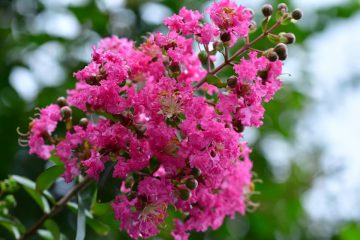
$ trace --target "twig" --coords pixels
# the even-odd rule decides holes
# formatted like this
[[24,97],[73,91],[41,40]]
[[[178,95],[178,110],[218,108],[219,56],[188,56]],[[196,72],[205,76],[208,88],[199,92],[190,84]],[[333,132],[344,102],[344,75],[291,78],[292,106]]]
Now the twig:
[[[272,32],[275,28],[279,26],[283,20],[283,18],[281,18],[270,28],[265,31],[252,41],[248,43],[247,43],[232,56],[226,60],[220,65],[209,73],[210,75],[214,75],[224,68],[224,67],[228,65],[237,57],[249,50],[251,46],[258,42],[258,41],[262,39]],[[204,78],[194,86],[196,88],[194,89],[198,89],[200,87],[205,83],[207,79],[205,78]]]
[[28,230],[26,232],[19,240],[23,240],[27,239],[36,233],[37,231],[43,224],[46,220],[56,215],[71,199],[75,194],[79,192],[85,188],[92,182],[91,178],[87,177],[84,180],[76,185],[65,195],[56,203],[49,213],[46,213]]

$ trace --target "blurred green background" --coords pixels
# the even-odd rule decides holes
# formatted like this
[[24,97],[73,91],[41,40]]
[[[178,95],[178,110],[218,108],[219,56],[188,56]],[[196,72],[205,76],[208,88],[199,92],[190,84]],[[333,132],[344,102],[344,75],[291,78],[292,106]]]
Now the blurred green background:
[[[360,165],[359,146],[360,62],[359,40],[360,36],[360,2],[356,0],[334,0],[328,1],[296,0],[287,2],[291,10],[299,6],[304,12],[304,18],[299,24],[283,27],[281,31],[294,32],[297,37],[297,44],[290,47],[290,57],[285,63],[284,86],[273,101],[266,105],[267,110],[263,126],[259,130],[247,128],[245,135],[253,149],[251,157],[254,163],[254,170],[263,183],[255,185],[260,194],[252,198],[261,205],[256,211],[232,220],[227,219],[219,230],[191,234],[191,239],[330,239],[354,240],[360,239]],[[26,131],[29,117],[33,115],[35,106],[44,107],[76,84],[71,73],[82,68],[90,60],[91,48],[100,38],[114,34],[140,41],[144,35],[155,30],[164,31],[161,21],[184,6],[195,9],[204,10],[210,1],[198,0],[152,0],[0,0],[0,180],[11,174],[18,174],[34,180],[46,167],[46,163],[27,153],[27,149],[18,146],[16,128]],[[13,213],[28,227],[41,216],[41,211],[23,191],[17,194],[18,204]],[[65,211],[54,218],[69,239],[75,239],[76,214]],[[127,239],[126,234],[118,232],[118,224],[110,214],[102,219],[112,226],[109,236],[100,237],[88,228],[87,239]],[[257,11],[256,20],[261,21],[259,10],[264,1],[255,0],[237,1]],[[59,181],[52,190],[55,196],[63,194],[70,187]],[[7,232],[0,228],[0,239],[11,239]],[[256,46],[262,50],[271,45],[264,40]],[[155,239],[169,239],[165,225],[164,233]],[[280,2],[272,1],[274,5]]]

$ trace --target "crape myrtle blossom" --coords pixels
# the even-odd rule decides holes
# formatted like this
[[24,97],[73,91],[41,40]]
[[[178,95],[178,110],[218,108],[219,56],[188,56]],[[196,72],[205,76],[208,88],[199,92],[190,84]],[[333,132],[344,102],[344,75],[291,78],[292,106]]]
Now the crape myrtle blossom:
[[[179,212],[182,217],[173,218],[174,228],[171,234],[176,240],[188,239],[190,231],[205,231],[209,228],[218,229],[226,217],[234,218],[236,213],[245,214],[253,189],[250,154],[251,150],[242,139],[244,127],[261,127],[265,110],[262,103],[270,101],[281,86],[282,60],[286,59],[286,46],[281,43],[266,51],[250,49],[249,35],[253,12],[230,0],[215,1],[206,11],[210,16],[211,22],[205,22],[203,14],[183,7],[180,12],[164,20],[169,32],[150,34],[142,44],[136,46],[134,42],[114,36],[102,39],[98,45],[94,47],[90,63],[73,75],[78,81],[74,89],[68,90],[66,98],[59,98],[57,102],[42,109],[38,118],[31,120],[28,138],[30,153],[38,155],[41,159],[49,159],[51,155],[57,156],[66,168],[63,176],[66,182],[70,182],[80,175],[88,176],[98,182],[108,167],[112,168],[112,178],[122,179],[118,194],[112,201],[112,207],[122,230],[126,230],[133,239],[147,238],[158,234],[170,210]],[[232,67],[233,75],[225,82],[215,75],[226,65]],[[242,37],[246,43],[234,56],[228,56],[228,48]],[[224,55],[225,63],[216,68],[212,65],[217,51]],[[281,11],[282,16],[273,27],[266,30],[264,36],[286,19],[291,17],[287,12]],[[74,108],[81,110],[85,116],[78,122],[72,114]],[[65,135],[57,130],[58,125],[66,129]],[[194,48],[199,46],[202,53],[198,54]]]

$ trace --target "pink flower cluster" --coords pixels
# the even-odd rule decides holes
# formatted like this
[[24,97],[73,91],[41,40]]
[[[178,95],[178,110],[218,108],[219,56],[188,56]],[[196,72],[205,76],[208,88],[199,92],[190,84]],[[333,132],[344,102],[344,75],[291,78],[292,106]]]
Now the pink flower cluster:
[[[248,36],[252,12],[228,0],[213,3],[207,10],[213,23],[205,23],[200,12],[181,8],[180,13],[164,20],[170,31],[166,34],[158,33],[151,35],[140,46],[135,46],[134,42],[113,36],[102,40],[93,50],[91,63],[74,75],[78,81],[75,88],[68,91],[67,103],[49,105],[40,112],[40,117],[32,121],[29,140],[30,151],[47,160],[51,154],[58,156],[65,166],[64,178],[68,183],[80,174],[87,175],[97,180],[101,177],[107,163],[113,163],[113,177],[124,180],[119,193],[112,205],[121,228],[127,231],[132,238],[146,238],[159,234],[159,226],[163,224],[170,206],[184,216],[174,219],[173,238],[179,240],[188,239],[190,230],[205,231],[210,227],[216,230],[227,216],[234,217],[236,213],[244,214],[246,210],[247,190],[251,184],[251,175],[252,164],[249,158],[250,149],[242,139],[243,126],[261,126],[264,113],[263,102],[269,101],[282,84],[278,78],[283,64],[279,61],[272,62],[255,52],[251,52],[233,67],[235,77],[231,86],[219,89],[206,84],[199,88],[193,87],[210,73],[203,65],[194,49],[196,42],[208,49],[212,43],[218,42],[220,34],[230,33],[232,41]],[[73,123],[69,106],[82,110],[88,117],[77,124]],[[58,123],[66,125],[67,131],[63,137],[53,133]],[[218,100],[205,97],[217,95]]]

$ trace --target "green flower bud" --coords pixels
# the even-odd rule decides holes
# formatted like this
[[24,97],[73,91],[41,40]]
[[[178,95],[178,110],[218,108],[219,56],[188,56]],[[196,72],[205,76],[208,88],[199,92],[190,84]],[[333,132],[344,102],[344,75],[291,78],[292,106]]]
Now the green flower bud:
[[84,128],[86,128],[89,122],[87,118],[81,118],[79,122],[79,125]]
[[65,97],[59,97],[56,102],[57,102],[57,104],[61,107],[67,106],[67,102]]
[[200,169],[196,167],[192,169],[192,175],[196,178],[200,177],[202,173]]
[[303,14],[303,12],[299,9],[295,9],[291,14],[292,18],[295,20],[300,20],[302,18]]
[[273,8],[272,5],[268,4],[265,4],[262,8],[262,12],[265,17],[267,17],[271,16],[273,12]]
[[64,119],[69,119],[71,117],[72,113],[72,109],[70,107],[66,106],[65,106],[61,108],[61,113]]
[[185,184],[187,188],[191,189],[192,190],[196,189],[198,186],[198,182],[197,180],[193,178],[188,178],[190,179],[187,179]]
[[12,208],[16,207],[17,203],[15,197],[12,195],[7,195],[4,199],[5,203],[7,207],[8,208]]
[[277,8],[280,12],[284,12],[282,13],[288,12],[288,6],[284,3],[280,3]]
[[191,194],[190,190],[186,189],[181,189],[183,188],[179,189],[179,195],[182,200],[186,201],[190,199],[191,198]]

